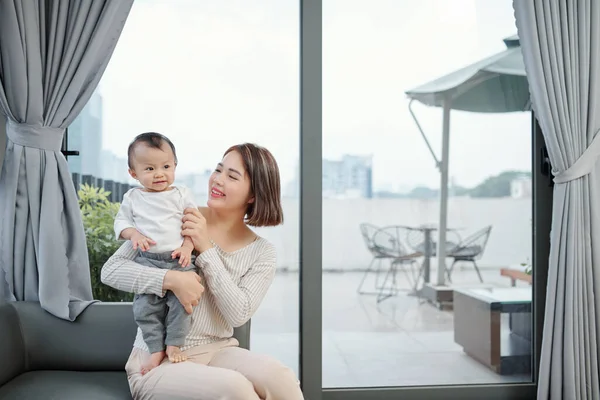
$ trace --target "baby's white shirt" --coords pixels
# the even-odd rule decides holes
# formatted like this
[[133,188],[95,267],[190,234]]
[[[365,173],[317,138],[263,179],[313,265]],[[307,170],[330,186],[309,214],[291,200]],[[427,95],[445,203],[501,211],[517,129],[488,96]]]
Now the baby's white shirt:
[[117,239],[121,239],[120,234],[124,229],[133,227],[147,237],[157,243],[149,248],[149,252],[160,253],[174,250],[181,246],[184,240],[181,235],[183,211],[186,207],[196,207],[191,191],[187,188],[182,186],[172,186],[172,189],[160,192],[148,192],[140,188],[133,188],[126,192],[114,222],[114,228]]

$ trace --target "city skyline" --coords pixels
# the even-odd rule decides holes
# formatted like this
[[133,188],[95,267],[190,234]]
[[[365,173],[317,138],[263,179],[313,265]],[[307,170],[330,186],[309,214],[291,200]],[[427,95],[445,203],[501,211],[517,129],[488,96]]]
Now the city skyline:
[[[134,184],[135,180],[128,173],[127,158],[119,156],[101,146],[104,134],[103,125],[103,99],[99,92],[95,91],[86,105],[68,129],[68,150],[76,150],[80,154],[67,157],[70,173],[83,176],[88,175],[107,181]],[[369,198],[373,197],[372,177],[372,156],[363,157],[352,155],[344,155],[340,161],[323,159],[323,197],[351,198],[362,197]],[[213,169],[206,169],[202,171],[185,172],[176,174],[175,184],[184,185],[192,189],[195,198],[205,198],[208,194],[209,179]],[[299,169],[297,168],[293,179],[287,182],[282,182],[282,195],[288,197],[299,197]]]
[[[135,180],[127,172],[127,159],[101,147],[103,140],[103,98],[96,90],[82,111],[69,127],[69,150],[78,150],[80,155],[68,157],[70,172],[82,175],[90,175],[107,181],[134,184]],[[439,186],[414,185],[399,185],[378,190],[373,187],[373,155],[342,154],[340,158],[335,160],[322,158],[322,189],[324,198],[365,198],[397,196],[415,198],[429,198],[437,196]],[[182,184],[191,188],[198,199],[208,196],[208,184],[212,169],[208,168],[201,171],[190,171],[176,174],[176,184]],[[295,198],[299,197],[299,159],[296,164],[294,176],[291,180],[282,182],[282,196]],[[519,178],[511,182],[513,197],[527,197],[530,193],[531,180],[529,176],[524,182]],[[450,196],[463,195],[465,188],[457,184],[455,179],[450,180]],[[458,193],[454,192],[458,187]]]

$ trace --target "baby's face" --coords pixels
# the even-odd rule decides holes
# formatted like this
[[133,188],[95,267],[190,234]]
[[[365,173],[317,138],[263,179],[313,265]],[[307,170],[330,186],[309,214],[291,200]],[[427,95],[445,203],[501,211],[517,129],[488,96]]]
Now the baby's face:
[[175,177],[175,167],[176,167],[174,155],[169,145],[166,143],[161,144],[161,149],[153,148],[141,143],[135,147],[134,151],[133,164],[134,168],[129,170],[132,177],[138,180],[147,191],[158,192],[166,190],[173,184]]

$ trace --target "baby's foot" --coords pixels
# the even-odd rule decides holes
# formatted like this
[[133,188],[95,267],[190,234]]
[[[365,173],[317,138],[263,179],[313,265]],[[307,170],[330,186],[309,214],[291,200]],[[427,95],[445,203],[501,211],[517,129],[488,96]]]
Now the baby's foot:
[[141,374],[144,375],[154,368],[158,366],[164,358],[165,356],[165,352],[163,351],[159,351],[161,352],[152,353],[149,358],[147,362],[142,365]]
[[187,359],[186,355],[182,352],[181,351],[179,347],[175,346],[167,346],[166,351],[166,353],[169,359],[172,363],[176,363],[186,361]]

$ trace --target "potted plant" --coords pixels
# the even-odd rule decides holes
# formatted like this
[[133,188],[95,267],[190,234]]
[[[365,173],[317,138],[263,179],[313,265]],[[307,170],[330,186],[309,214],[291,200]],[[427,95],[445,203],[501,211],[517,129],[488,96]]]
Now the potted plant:
[[78,192],[79,202],[86,238],[91,276],[91,280],[94,299],[111,302],[128,302],[133,300],[133,294],[120,291],[103,284],[100,279],[100,273],[103,265],[108,259],[121,245],[115,238],[113,224],[120,205],[109,200],[110,191],[84,184]]

